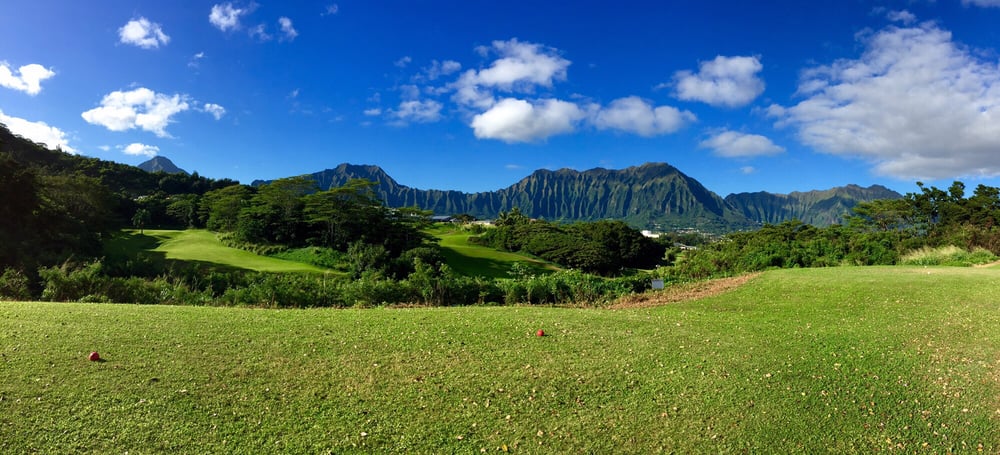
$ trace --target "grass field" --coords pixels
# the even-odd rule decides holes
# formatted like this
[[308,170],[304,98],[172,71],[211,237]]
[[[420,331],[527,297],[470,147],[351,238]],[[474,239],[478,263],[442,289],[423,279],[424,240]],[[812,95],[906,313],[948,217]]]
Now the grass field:
[[495,278],[510,278],[509,272],[513,264],[520,262],[536,273],[548,273],[560,269],[556,265],[531,257],[520,254],[500,251],[491,248],[468,243],[469,239],[472,235],[468,231],[448,226],[438,226],[428,232],[439,238],[443,253],[449,266],[458,273],[469,276],[481,276]]
[[328,270],[308,264],[263,256],[239,249],[227,247],[220,242],[214,233],[204,230],[147,230],[141,235],[136,232],[126,232],[109,247],[113,249],[122,250],[122,254],[133,256],[143,251],[163,254],[163,259],[209,263],[219,266],[264,272],[328,272]]
[[[0,453],[119,453],[180,452],[215,453],[443,453],[517,452],[524,453],[748,453],[1000,452],[1000,271],[992,268],[837,268],[767,272],[728,294],[647,309],[619,310],[517,307],[475,307],[348,310],[280,310],[53,303],[0,303]],[[107,361],[90,363],[85,356],[97,349]],[[549,336],[533,335],[541,327]]]

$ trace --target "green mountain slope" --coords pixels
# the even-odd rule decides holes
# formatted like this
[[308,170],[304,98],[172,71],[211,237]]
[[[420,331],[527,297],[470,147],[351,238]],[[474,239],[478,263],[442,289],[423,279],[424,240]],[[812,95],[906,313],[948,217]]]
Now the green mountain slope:
[[826,190],[785,195],[766,193],[741,193],[722,198],[679,170],[665,163],[649,163],[618,170],[598,168],[585,171],[566,169],[536,171],[510,187],[490,192],[466,193],[455,191],[417,189],[400,184],[378,166],[342,164],[335,168],[311,174],[322,189],[340,186],[351,179],[362,178],[377,182],[376,193],[391,207],[418,207],[442,215],[466,213],[482,219],[492,219],[502,212],[517,208],[532,218],[565,221],[585,221],[605,219],[621,219],[636,227],[663,230],[694,228],[709,231],[725,231],[755,227],[765,223],[779,223],[793,218],[821,226],[839,222],[857,202],[887,198],[899,198],[899,194],[880,186],[864,188],[853,185]]
[[724,200],[746,217],[759,222],[776,224],[786,220],[795,219],[818,226],[823,226],[843,222],[845,216],[851,213],[851,209],[859,203],[879,199],[894,199],[902,197],[899,193],[879,185],[873,185],[866,188],[855,185],[849,185],[820,191],[794,192],[787,194],[775,194],[763,192],[730,194]]

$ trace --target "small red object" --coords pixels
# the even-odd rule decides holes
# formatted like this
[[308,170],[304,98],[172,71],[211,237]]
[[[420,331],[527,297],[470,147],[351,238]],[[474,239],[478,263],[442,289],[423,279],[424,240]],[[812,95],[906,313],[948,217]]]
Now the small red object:
[[539,329],[536,333],[537,336],[541,337],[545,336],[545,332],[541,329]]
[[98,352],[94,351],[89,354],[88,359],[91,361],[97,361],[101,360],[100,356]]

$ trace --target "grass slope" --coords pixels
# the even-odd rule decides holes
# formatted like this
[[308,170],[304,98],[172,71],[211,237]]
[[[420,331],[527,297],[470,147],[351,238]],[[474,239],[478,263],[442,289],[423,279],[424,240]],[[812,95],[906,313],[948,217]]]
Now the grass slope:
[[153,238],[155,242],[143,241],[141,236],[132,242],[139,248],[152,248],[148,251],[163,253],[168,260],[194,261],[263,272],[326,272],[327,270],[313,265],[258,255],[247,251],[225,246],[218,239],[214,233],[204,230],[145,230],[143,235]]
[[[835,268],[767,272],[734,291],[706,299],[652,308],[620,311],[522,307],[343,310],[280,310],[51,303],[0,303],[0,453],[173,452],[226,453],[423,453],[499,451],[565,453],[817,453],[862,453],[898,449],[910,452],[1000,451],[1000,310],[1000,276],[995,269],[898,268]],[[96,364],[85,360],[89,350],[99,350],[108,361]],[[550,336],[533,336],[542,327]]]
[[522,263],[536,273],[548,273],[559,269],[556,265],[528,256],[515,253],[499,251],[488,247],[472,244],[468,240],[472,235],[467,231],[451,227],[436,227],[430,232],[439,239],[447,264],[458,273],[468,276],[481,276],[493,278],[510,278],[509,272],[513,264]]

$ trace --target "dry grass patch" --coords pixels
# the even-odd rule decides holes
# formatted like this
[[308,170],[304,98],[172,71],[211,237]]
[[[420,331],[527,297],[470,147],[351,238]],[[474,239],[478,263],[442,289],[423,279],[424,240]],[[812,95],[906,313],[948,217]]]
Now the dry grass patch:
[[724,278],[674,285],[670,286],[660,291],[655,291],[623,297],[612,304],[608,309],[625,309],[646,308],[716,296],[728,292],[745,284],[760,275],[760,272],[733,277]]

